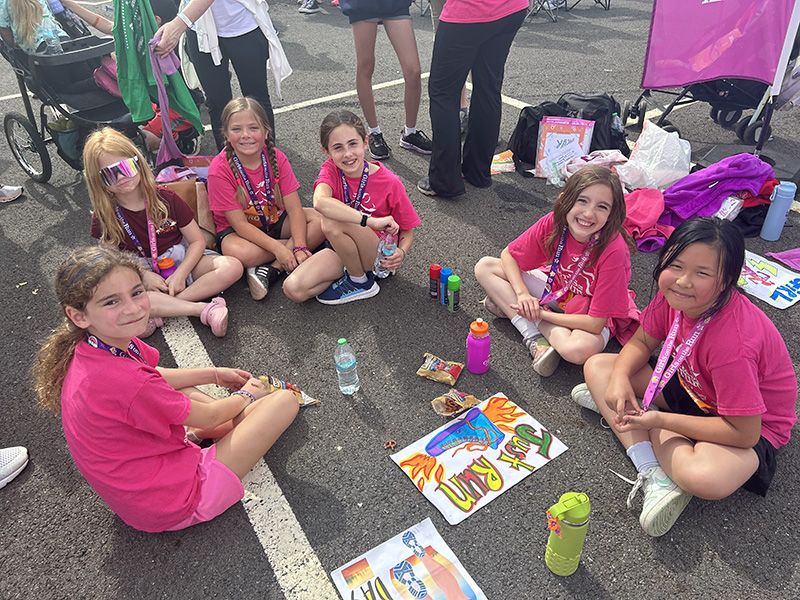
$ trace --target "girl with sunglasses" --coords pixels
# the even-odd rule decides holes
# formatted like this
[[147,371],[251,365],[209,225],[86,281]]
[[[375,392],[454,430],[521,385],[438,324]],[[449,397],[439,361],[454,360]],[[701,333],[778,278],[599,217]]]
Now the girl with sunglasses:
[[[124,135],[110,128],[105,128],[92,134],[87,140],[83,155],[86,181],[93,209],[90,234],[99,240],[102,246],[116,248],[138,255],[145,270],[143,281],[150,298],[151,308],[149,321],[142,337],[150,336],[163,322],[163,317],[196,316],[219,337],[224,336],[227,330],[228,312],[224,298],[217,295],[242,277],[243,267],[237,259],[206,250],[204,239],[190,207],[172,190],[157,186],[152,172],[138,148]],[[168,258],[173,260],[174,271],[162,262]]]

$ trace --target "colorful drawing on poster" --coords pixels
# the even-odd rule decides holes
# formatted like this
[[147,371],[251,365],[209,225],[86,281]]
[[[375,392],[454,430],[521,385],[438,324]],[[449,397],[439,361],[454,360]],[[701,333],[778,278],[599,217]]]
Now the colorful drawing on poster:
[[331,573],[332,578],[341,597],[345,600],[485,600],[486,596],[467,572],[434,527],[429,518],[394,537]]
[[502,394],[497,394],[461,416],[395,454],[391,457],[451,524],[457,524],[542,466],[565,451],[567,447],[533,418]]
[[740,277],[737,283],[742,290],[780,309],[785,309],[797,303],[800,298],[800,275],[758,255],[746,250],[744,263]]

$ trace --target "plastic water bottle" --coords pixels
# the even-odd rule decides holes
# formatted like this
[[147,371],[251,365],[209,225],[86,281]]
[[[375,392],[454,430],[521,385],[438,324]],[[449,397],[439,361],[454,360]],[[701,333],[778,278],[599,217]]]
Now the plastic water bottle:
[[612,131],[619,133],[624,133],[624,126],[621,119],[617,112],[612,114],[610,126]]
[[46,44],[46,54],[53,55],[63,54],[63,48],[59,36],[59,29],[54,20],[49,16],[45,16],[42,21],[41,28]]
[[392,272],[381,265],[381,260],[389,256],[393,255],[397,248],[397,236],[388,232],[379,242],[378,249],[373,269],[374,277],[382,279],[388,277]]
[[488,323],[479,318],[471,323],[470,327],[470,331],[467,338],[467,367],[468,371],[474,374],[481,374],[486,372],[489,367],[489,362],[491,338],[490,339]]
[[576,571],[579,563],[589,522],[590,504],[588,496],[582,493],[569,492],[561,496],[558,503],[550,508],[547,512],[550,532],[545,554],[545,560],[549,569],[557,575],[566,576],[570,575]]
[[346,395],[354,395],[360,388],[359,378],[357,372],[357,363],[355,353],[345,338],[340,338],[337,343],[338,344],[334,354],[335,365],[337,370],[339,388],[342,393]]
[[781,234],[786,218],[788,212],[796,195],[797,187],[795,183],[791,182],[781,182],[774,190],[771,199],[771,203],[760,233],[761,238],[768,241],[777,241]]

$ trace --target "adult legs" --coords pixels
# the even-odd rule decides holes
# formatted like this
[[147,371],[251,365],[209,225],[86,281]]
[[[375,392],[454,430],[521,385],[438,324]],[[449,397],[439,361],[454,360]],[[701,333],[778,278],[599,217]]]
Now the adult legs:
[[431,188],[440,196],[454,196],[466,193],[461,174],[461,142],[459,112],[459,97],[478,50],[475,40],[481,33],[486,24],[465,24],[440,22],[435,39],[429,83],[430,112],[433,142],[433,146],[429,170],[429,180]]
[[252,31],[242,35],[231,38],[219,38],[220,46],[224,56],[229,59],[236,72],[243,95],[253,97],[264,107],[271,129],[275,132],[274,114],[268,89],[267,78],[267,61],[269,57],[269,42],[258,27]]
[[512,42],[525,17],[525,9],[489,24],[491,35],[481,43],[472,66],[472,77],[473,87],[470,105],[470,124],[464,144],[462,173],[467,181],[477,187],[488,187],[491,183],[491,163],[499,133],[502,108],[500,95],[504,76],[504,68]]
[[221,130],[221,113],[225,106],[232,98],[232,92],[230,82],[229,61],[223,52],[221,64],[215,66],[210,53],[204,53],[199,50],[196,33],[190,30],[186,32],[187,38],[187,51],[196,71],[206,96],[206,102],[211,120],[212,130],[218,150],[223,149],[224,141]]
[[388,20],[384,22],[384,27],[398,57],[404,77],[404,95],[405,125],[409,127],[416,127],[421,95],[421,70],[416,41],[411,19],[402,19],[400,20]]
[[351,25],[356,53],[356,86],[358,98],[367,123],[371,129],[379,126],[372,87],[372,79],[375,63],[375,56],[374,54],[378,23],[359,21]]

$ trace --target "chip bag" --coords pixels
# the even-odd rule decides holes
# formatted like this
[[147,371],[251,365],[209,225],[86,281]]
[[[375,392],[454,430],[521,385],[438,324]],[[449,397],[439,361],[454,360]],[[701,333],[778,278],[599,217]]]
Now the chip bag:
[[429,353],[425,353],[422,366],[417,370],[417,374],[423,377],[444,383],[454,385],[464,366],[463,363],[445,361]]
[[453,416],[470,407],[476,406],[481,403],[475,396],[467,394],[452,388],[449,392],[432,400],[431,404],[435,412],[440,416],[449,417]]
[[315,404],[320,401],[311,397],[294,385],[269,375],[263,375],[258,378],[267,388],[269,393],[279,390],[287,389],[293,392],[297,398],[300,406],[307,406]]

